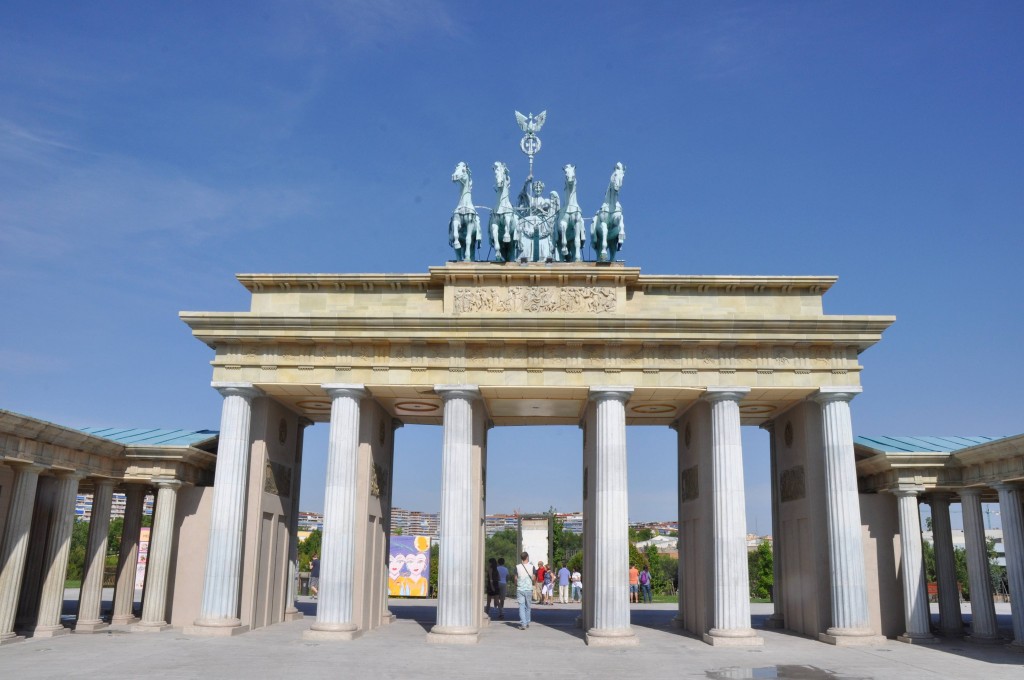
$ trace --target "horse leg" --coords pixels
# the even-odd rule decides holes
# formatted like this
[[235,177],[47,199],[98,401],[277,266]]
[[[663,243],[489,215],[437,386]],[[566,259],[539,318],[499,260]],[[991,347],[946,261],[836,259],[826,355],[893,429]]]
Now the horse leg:
[[621,213],[616,217],[616,222],[619,228],[618,239],[618,244],[620,248],[624,242],[626,235],[624,223],[624,219]]
[[499,226],[493,214],[489,221],[489,228],[492,246],[494,250],[497,261],[502,261],[502,253],[498,238]]
[[567,236],[568,224],[568,217],[564,216],[560,221],[558,226],[560,242],[560,252],[563,257],[568,255],[568,240]]

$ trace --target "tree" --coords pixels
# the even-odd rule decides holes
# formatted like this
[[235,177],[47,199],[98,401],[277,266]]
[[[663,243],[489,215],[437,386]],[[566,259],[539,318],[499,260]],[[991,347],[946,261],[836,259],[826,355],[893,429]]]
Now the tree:
[[313,556],[319,554],[321,550],[322,536],[321,530],[316,529],[303,541],[298,544],[299,571],[309,571]]
[[485,542],[485,554],[487,558],[504,558],[507,567],[512,570],[519,561],[517,554],[517,532],[513,529],[506,529],[496,533],[492,536],[487,538]]
[[750,587],[751,598],[766,599],[771,597],[774,584],[773,573],[773,562],[772,545],[766,541],[760,544],[755,550],[748,553],[748,563]]
[[81,581],[83,576],[90,522],[86,521],[75,521],[73,527],[70,545],[68,564],[66,576],[66,580],[71,581]]
[[430,596],[434,598],[438,597],[438,581],[439,559],[439,548],[438,544],[433,544],[430,549],[430,571],[428,587]]

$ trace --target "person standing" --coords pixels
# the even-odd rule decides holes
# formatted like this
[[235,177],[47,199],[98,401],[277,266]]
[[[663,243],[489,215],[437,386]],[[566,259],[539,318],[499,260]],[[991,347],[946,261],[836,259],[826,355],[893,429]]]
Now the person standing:
[[563,562],[558,572],[559,600],[560,604],[569,604],[569,585],[571,574]]
[[520,623],[519,630],[527,630],[531,621],[530,612],[534,583],[534,566],[529,561],[529,555],[524,550],[521,554],[521,562],[516,567],[517,599],[519,607]]
[[647,565],[645,565],[639,576],[639,582],[643,603],[652,603],[651,580],[651,574]]
[[639,603],[639,572],[633,564],[631,564],[629,570],[629,583],[630,603]]
[[582,592],[582,576],[579,570],[574,570],[571,576],[572,596],[574,602],[578,602],[581,600]]
[[310,594],[313,599],[317,599],[319,583],[320,565],[319,554],[314,554],[310,564],[310,576],[308,589]]
[[536,568],[534,590],[534,601],[539,604],[544,604],[544,599],[543,586],[545,582],[545,576],[547,572],[547,568],[542,561],[538,561]]
[[498,583],[499,577],[496,558],[491,557],[488,562],[488,567],[485,576],[485,591],[487,598],[487,603],[485,611],[489,617],[492,615],[491,609],[492,605],[497,609],[498,593]]
[[498,564],[497,568],[498,576],[498,599],[499,619],[504,619],[504,613],[503,611],[505,599],[507,595],[507,589],[509,574],[508,568],[505,565],[504,558],[498,558]]

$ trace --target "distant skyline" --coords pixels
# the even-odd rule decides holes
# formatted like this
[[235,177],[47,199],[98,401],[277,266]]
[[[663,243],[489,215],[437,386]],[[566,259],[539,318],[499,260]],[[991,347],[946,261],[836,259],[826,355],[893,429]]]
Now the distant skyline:
[[[1019,271],[1024,245],[1024,3],[676,3],[449,3],[430,0],[255,1],[244,6],[9,1],[0,25],[0,254],[4,331],[0,336],[0,407],[67,425],[219,428],[221,397],[209,387],[211,350],[191,337],[178,311],[245,311],[250,295],[233,277],[240,272],[421,272],[450,258],[445,226],[458,197],[449,175],[459,160],[476,170],[475,203],[486,205],[494,198],[486,169],[503,159],[520,187],[527,171],[513,111],[549,111],[535,175],[560,192],[562,163],[576,164],[583,211],[594,211],[615,162],[627,164],[621,199],[630,233],[622,257],[648,274],[839,275],[823,301],[827,314],[894,314],[898,319],[877,346],[862,354],[864,393],[852,402],[854,431],[866,435],[1007,435],[1022,432],[1018,386],[1024,373],[1024,298]],[[496,428],[490,435],[488,513],[581,508],[581,436],[577,428]],[[667,428],[628,428],[630,520],[664,519],[675,513],[675,433]],[[439,508],[441,428],[408,425],[397,432],[394,504],[427,511]],[[743,428],[748,528],[770,527],[767,434]],[[307,432],[301,505],[322,509],[328,425],[319,423]]]

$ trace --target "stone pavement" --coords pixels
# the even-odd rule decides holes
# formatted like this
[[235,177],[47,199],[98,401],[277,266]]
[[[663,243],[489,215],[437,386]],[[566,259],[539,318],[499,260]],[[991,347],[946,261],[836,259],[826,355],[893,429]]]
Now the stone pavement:
[[[314,642],[302,640],[302,631],[310,625],[316,602],[304,600],[299,604],[308,617],[232,638],[189,638],[176,631],[153,634],[132,634],[121,628],[94,635],[69,635],[0,647],[0,678],[50,678],[111,676],[118,678],[333,678],[474,678],[501,676],[560,678],[788,678],[804,680],[849,680],[867,678],[949,678],[1024,679],[1024,654],[998,646],[979,646],[954,638],[929,647],[890,642],[875,648],[836,648],[806,638],[770,630],[759,630],[766,643],[760,648],[711,647],[670,627],[676,605],[632,605],[632,621],[641,645],[626,649],[588,649],[574,623],[579,606],[534,607],[534,623],[527,632],[516,629],[517,609],[507,608],[508,621],[494,621],[481,632],[478,646],[429,645],[424,637],[436,614],[434,601],[391,600],[398,621],[351,642]],[[770,614],[770,605],[752,605],[756,627]],[[1009,626],[1008,605],[997,605],[1001,629]]]

